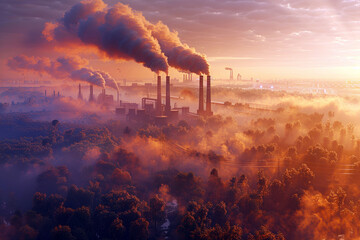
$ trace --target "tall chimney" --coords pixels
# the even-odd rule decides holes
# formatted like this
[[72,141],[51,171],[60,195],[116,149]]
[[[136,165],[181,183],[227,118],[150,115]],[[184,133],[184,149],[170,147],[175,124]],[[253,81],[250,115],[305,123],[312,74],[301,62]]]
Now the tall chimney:
[[203,83],[203,77],[201,74],[199,77],[199,105],[198,114],[203,114],[204,110],[204,100]]
[[79,84],[78,96],[79,97],[77,98],[82,100],[83,98],[81,91],[81,84]]
[[117,101],[116,105],[118,105],[120,100],[119,99],[119,91],[117,89]]
[[47,91],[45,89],[45,97],[47,97]]
[[156,108],[156,112],[158,115],[159,116],[163,115],[162,114],[161,97],[161,77],[162,76],[158,75],[157,80],[157,97]]
[[209,76],[207,76],[207,87],[206,104],[206,113],[209,117],[210,116],[213,114],[211,110],[211,77]]
[[166,100],[165,111],[167,116],[169,116],[171,110],[170,97],[170,76],[166,76]]
[[93,89],[93,85],[90,85],[90,91],[89,102],[93,102],[94,100]]

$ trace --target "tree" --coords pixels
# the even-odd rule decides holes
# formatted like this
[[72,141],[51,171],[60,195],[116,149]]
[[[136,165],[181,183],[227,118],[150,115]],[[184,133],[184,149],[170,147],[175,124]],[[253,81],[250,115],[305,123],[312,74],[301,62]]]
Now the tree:
[[84,188],[79,188],[75,185],[72,185],[68,191],[67,197],[65,203],[66,206],[73,208],[78,208],[84,206],[91,206],[94,197],[94,193],[88,190],[82,189]]
[[221,203],[216,204],[214,208],[213,215],[212,219],[214,224],[219,224],[220,226],[224,226],[226,222],[227,219],[226,214],[227,214],[226,205],[224,202],[219,202]]
[[143,218],[139,218],[138,220],[134,221],[131,223],[129,235],[131,240],[144,240],[148,239],[149,234],[148,229],[149,223]]
[[185,239],[190,239],[190,237],[197,227],[196,221],[194,217],[188,211],[183,217],[179,226],[178,227],[178,231],[184,235]]
[[149,204],[150,209],[149,212],[149,216],[151,220],[154,224],[154,228],[156,233],[158,232],[158,223],[163,223],[165,219],[166,214],[165,211],[165,202],[161,199],[160,199],[158,195],[156,195],[150,199]]
[[54,240],[75,240],[75,238],[71,233],[71,228],[69,226],[65,226],[59,225],[60,226],[56,226],[51,232],[51,239]]
[[64,201],[63,197],[62,197],[58,195],[51,195],[48,197],[44,194],[38,192],[34,194],[33,201],[33,205],[32,209],[37,212],[44,216],[49,216],[53,214],[57,208],[61,206],[62,205]]
[[126,229],[122,222],[119,218],[116,218],[112,223],[110,227],[110,233],[112,238],[115,239],[123,239],[125,235],[126,231]]
[[87,207],[83,206],[75,210],[73,214],[69,220],[69,225],[73,228],[79,228],[88,229],[88,226],[89,228],[91,222],[90,215],[90,209]]
[[242,230],[239,226],[235,225],[234,225],[230,227],[226,233],[224,239],[229,240],[237,240],[241,239],[242,234]]
[[27,225],[25,225],[19,229],[19,239],[24,240],[35,240],[37,238],[38,234],[38,232],[34,229],[31,227]]

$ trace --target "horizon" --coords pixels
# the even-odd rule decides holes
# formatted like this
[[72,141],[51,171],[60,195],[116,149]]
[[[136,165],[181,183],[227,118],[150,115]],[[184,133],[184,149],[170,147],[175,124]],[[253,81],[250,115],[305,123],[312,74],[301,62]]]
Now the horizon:
[[360,240],[360,59],[360,0],[82,0],[1,0],[0,6],[0,240],[293,240]]
[[[212,1],[181,2],[181,8],[170,8],[166,1],[154,1],[151,5],[146,1],[121,1],[135,10],[140,12],[153,23],[160,21],[169,26],[170,30],[176,31],[184,43],[194,48],[200,53],[205,55],[210,64],[211,75],[215,78],[222,79],[228,79],[228,73],[224,67],[234,68],[235,78],[238,72],[244,79],[277,80],[333,80],[338,81],[359,80],[360,72],[360,59],[358,55],[360,47],[360,21],[355,13],[360,7],[355,1],[318,1],[314,3],[307,1],[230,1],[223,3]],[[0,40],[1,61],[0,66],[2,79],[14,79],[22,76],[11,71],[6,64],[9,58],[22,54],[32,56],[56,58],[62,56],[62,52],[48,47],[44,38],[41,33],[46,23],[50,22],[54,23],[63,17],[63,12],[70,9],[72,5],[80,1],[68,1],[60,2],[48,2],[34,1],[30,3],[25,2],[3,1],[0,6],[1,15],[0,20],[0,29],[2,33]],[[91,67],[104,69],[117,79],[123,78],[137,80],[152,77],[151,72],[133,61],[128,62],[108,60],[104,61],[93,55],[87,55]],[[170,68],[171,75],[178,78],[182,75],[174,68]],[[116,1],[109,0],[104,2],[110,7],[114,5]],[[22,14],[27,11],[26,15]]]

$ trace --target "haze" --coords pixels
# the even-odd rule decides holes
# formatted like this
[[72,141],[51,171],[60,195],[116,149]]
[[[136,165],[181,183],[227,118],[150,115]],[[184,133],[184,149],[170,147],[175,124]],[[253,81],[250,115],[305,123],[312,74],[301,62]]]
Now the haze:
[[356,1],[310,1],[264,0],[245,1],[111,0],[56,1],[34,0],[2,0],[0,7],[0,240],[88,240],[106,239],[155,240],[304,240],[331,240],[360,239],[360,118],[359,39],[360,4]]

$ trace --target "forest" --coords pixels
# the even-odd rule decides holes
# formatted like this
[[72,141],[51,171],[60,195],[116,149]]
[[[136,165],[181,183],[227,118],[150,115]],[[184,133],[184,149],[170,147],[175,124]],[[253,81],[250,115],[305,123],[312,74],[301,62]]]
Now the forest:
[[49,121],[32,119],[31,113],[2,113],[0,120],[1,137],[0,142],[0,217],[0,239],[7,239],[215,239],[355,239],[360,237],[360,194],[358,184],[360,177],[360,140],[356,138],[356,126],[338,121],[335,113],[330,111],[325,114],[319,112],[307,113],[296,107],[287,107],[256,116],[251,116],[239,123],[239,117],[218,115],[189,122],[182,120],[162,127],[114,120],[98,121],[96,116],[83,123],[55,120]]

